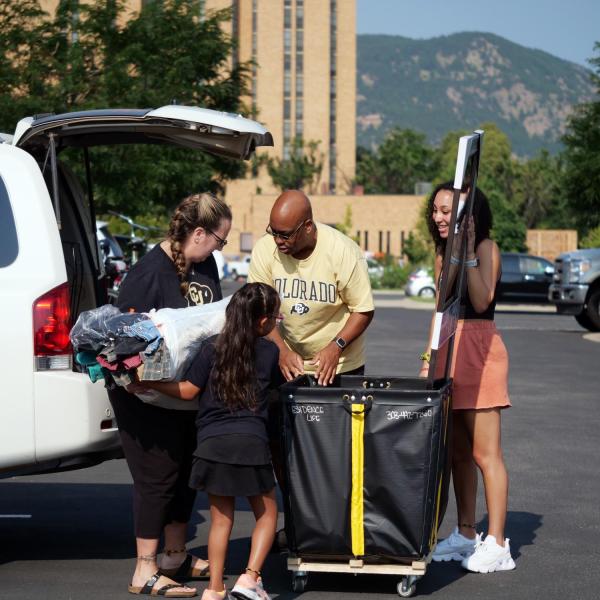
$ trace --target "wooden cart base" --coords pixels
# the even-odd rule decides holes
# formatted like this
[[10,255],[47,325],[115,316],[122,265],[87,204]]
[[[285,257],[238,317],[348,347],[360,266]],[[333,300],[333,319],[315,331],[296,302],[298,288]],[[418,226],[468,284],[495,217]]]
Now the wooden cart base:
[[417,581],[425,574],[427,566],[431,559],[431,554],[425,559],[414,561],[410,564],[369,564],[359,559],[352,559],[347,562],[321,562],[305,561],[301,558],[294,557],[288,558],[287,565],[288,570],[292,572],[292,588],[294,592],[303,592],[306,586],[309,572],[320,572],[383,575],[399,575],[403,578],[397,585],[397,592],[402,597],[409,597],[415,594]]

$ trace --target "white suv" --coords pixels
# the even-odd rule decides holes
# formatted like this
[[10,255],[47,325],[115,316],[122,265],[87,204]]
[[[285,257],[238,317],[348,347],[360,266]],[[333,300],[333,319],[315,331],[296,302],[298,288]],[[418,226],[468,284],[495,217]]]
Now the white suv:
[[0,328],[3,334],[0,349],[0,476],[58,470],[95,464],[120,453],[116,425],[106,392],[101,383],[93,384],[74,364],[69,338],[70,327],[80,313],[106,302],[103,265],[97,242],[93,204],[90,181],[79,182],[60,160],[60,151],[67,147],[81,148],[85,158],[90,146],[130,143],[171,144],[239,159],[248,159],[259,145],[273,145],[272,136],[258,123],[235,115],[193,107],[166,106],[155,110],[99,110],[22,119],[18,124],[14,136],[0,135]]

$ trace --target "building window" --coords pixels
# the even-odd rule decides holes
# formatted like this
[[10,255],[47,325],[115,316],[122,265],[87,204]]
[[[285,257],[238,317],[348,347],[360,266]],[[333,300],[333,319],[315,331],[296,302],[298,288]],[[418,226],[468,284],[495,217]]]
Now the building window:
[[386,254],[391,254],[391,233],[392,232],[388,231],[386,233]]
[[240,232],[240,252],[251,252],[253,248],[253,234],[250,232]]
[[379,253],[383,253],[383,231],[379,231],[378,249]]
[[358,230],[356,232],[356,241],[360,248],[361,242],[361,232],[362,231]]
[[330,93],[330,112],[329,159],[329,186],[330,192],[335,192],[336,186],[336,169],[337,165],[336,156],[336,124],[337,102],[337,84],[335,75],[337,60],[337,0],[330,0],[330,60],[331,70]]
[[251,88],[252,102],[252,110],[254,116],[257,112],[257,41],[258,31],[257,32],[258,25],[258,0],[252,0],[252,72]]
[[291,31],[289,30],[284,30],[284,52],[287,53],[291,53]]
[[369,233],[370,232],[366,231],[364,233],[364,250],[367,251],[369,250]]
[[296,91],[296,125],[295,129],[297,138],[302,138],[304,131],[304,37],[304,0],[296,0]]

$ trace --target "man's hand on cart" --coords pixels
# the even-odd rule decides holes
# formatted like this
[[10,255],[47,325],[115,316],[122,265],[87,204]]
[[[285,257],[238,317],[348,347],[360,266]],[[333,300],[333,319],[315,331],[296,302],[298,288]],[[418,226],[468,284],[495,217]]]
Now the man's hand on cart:
[[289,381],[304,373],[304,362],[300,355],[287,348],[280,348],[279,365],[281,371],[286,380]]
[[316,365],[317,367],[315,375],[319,385],[328,385],[333,383],[342,350],[339,347],[335,342],[330,342],[327,346],[317,353],[314,358],[310,361],[310,365]]

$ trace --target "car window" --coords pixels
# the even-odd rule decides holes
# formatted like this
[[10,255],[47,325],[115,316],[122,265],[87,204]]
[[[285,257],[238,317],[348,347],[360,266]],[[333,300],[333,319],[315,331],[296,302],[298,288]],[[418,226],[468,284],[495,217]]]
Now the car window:
[[521,257],[520,262],[521,272],[529,274],[544,274],[546,266],[542,260],[536,258],[530,257]]
[[0,178],[0,268],[7,267],[15,261],[18,255],[18,241],[15,223],[11,205],[9,199],[8,192],[2,178]]
[[503,254],[501,257],[502,261],[502,273],[512,273],[519,272],[519,264],[518,257],[516,256]]
[[123,252],[118,242],[108,229],[108,226],[103,226],[99,228],[99,230],[107,241],[109,245],[110,249],[110,255],[115,258],[123,258]]

